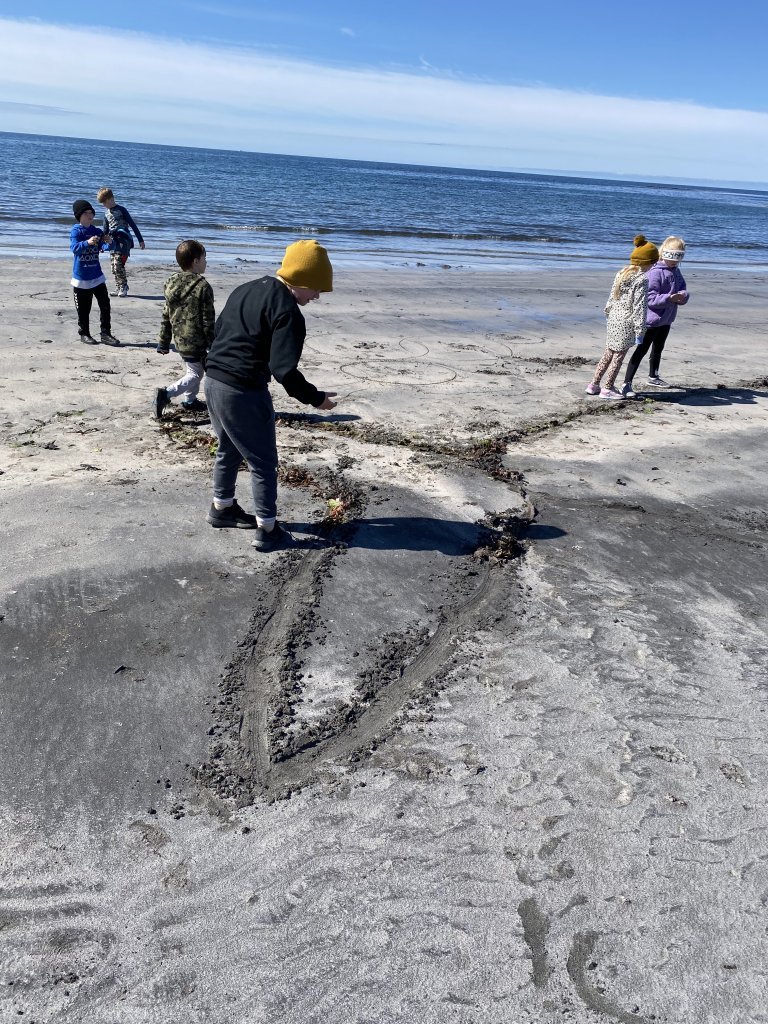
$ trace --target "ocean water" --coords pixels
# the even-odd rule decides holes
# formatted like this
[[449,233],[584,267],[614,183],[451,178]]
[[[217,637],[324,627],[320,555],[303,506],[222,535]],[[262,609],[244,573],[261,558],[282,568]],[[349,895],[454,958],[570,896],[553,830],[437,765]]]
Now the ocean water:
[[108,184],[137,221],[153,258],[171,258],[177,242],[192,236],[204,242],[212,261],[240,259],[276,262],[286,244],[300,237],[315,237],[328,247],[336,265],[409,265],[510,268],[583,266],[592,263],[622,264],[630,251],[634,234],[640,230],[658,244],[668,234],[680,234],[689,245],[685,263],[764,272],[768,270],[768,193],[759,191],[376,163],[0,133],[0,254],[36,256],[66,255],[73,199],[88,198],[101,213],[94,197],[99,186]]

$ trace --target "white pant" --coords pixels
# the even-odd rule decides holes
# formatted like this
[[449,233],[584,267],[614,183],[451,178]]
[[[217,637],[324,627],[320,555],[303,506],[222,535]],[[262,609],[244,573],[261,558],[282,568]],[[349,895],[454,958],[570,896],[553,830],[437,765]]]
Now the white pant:
[[202,362],[184,359],[185,373],[178,381],[166,387],[166,391],[169,397],[176,397],[183,394],[185,401],[191,402],[197,398],[204,372]]

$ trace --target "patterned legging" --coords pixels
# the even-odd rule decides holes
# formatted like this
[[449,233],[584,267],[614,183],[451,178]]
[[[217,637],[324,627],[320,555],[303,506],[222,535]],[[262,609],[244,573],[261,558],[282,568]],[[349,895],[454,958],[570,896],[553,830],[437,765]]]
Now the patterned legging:
[[592,383],[599,386],[605,374],[605,378],[603,387],[610,389],[614,388],[615,381],[625,357],[627,349],[619,352],[606,348],[606,349],[598,364],[594,374]]
[[118,288],[127,287],[127,275],[125,267],[126,263],[128,257],[115,252],[111,254],[111,266],[115,281]]

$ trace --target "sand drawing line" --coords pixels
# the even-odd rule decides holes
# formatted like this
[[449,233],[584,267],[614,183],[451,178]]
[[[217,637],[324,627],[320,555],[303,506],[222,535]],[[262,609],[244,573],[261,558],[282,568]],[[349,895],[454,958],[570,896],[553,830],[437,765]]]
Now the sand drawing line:
[[[456,379],[457,372],[442,364],[429,363],[429,369],[444,371],[442,375],[435,379],[424,379],[424,368],[417,368],[403,359],[391,360],[382,358],[380,367],[377,365],[372,368],[374,373],[370,372],[372,364],[360,362],[348,363],[340,366],[340,371],[355,379],[376,383],[411,387],[437,385],[450,383]],[[379,376],[375,374],[389,370],[397,373],[396,365],[400,367],[403,377],[394,379]],[[355,373],[348,367],[354,367],[362,372]]]
[[315,550],[307,553],[298,564],[294,572],[278,593],[272,608],[258,633],[253,639],[250,656],[245,668],[242,715],[240,731],[241,742],[250,761],[257,785],[266,788],[271,774],[272,755],[269,725],[270,704],[275,695],[285,657],[287,634],[297,617],[297,609],[303,604],[308,604],[312,598],[312,580],[322,562],[325,551]]
[[410,699],[418,695],[450,660],[456,638],[496,606],[502,581],[486,565],[481,571],[478,586],[465,601],[443,617],[436,630],[407,665],[400,665],[367,703],[352,704],[336,715],[336,728],[317,741],[312,740],[291,755],[277,744],[269,725],[270,705],[279,691],[281,678],[285,674],[284,655],[287,633],[296,619],[298,605],[307,600],[306,593],[311,576],[319,566],[323,552],[310,552],[280,595],[253,643],[245,672],[241,735],[241,744],[251,764],[255,793],[280,793],[301,788],[312,782],[320,768],[348,761],[356,753],[376,747],[392,730],[399,714]]
[[411,698],[418,697],[449,663],[457,638],[475,627],[479,620],[497,607],[504,569],[492,571],[487,565],[481,572],[478,586],[464,602],[443,617],[436,630],[410,662],[395,669],[393,675],[367,704],[352,710],[351,721],[341,730],[300,751],[288,760],[272,764],[267,784],[284,790],[300,788],[313,781],[316,771],[323,766],[350,760],[356,753],[373,749],[396,728],[397,718]]
[[588,963],[592,960],[593,952],[599,936],[594,930],[575,934],[567,961],[566,968],[576,991],[584,1004],[590,1009],[622,1024],[648,1024],[647,1018],[640,1016],[639,1012],[627,1012],[600,993],[587,979],[586,972]]
[[[382,638],[358,674],[356,692],[321,719],[297,728],[294,705],[306,686],[297,652],[307,647],[318,624],[317,610],[324,583],[336,558],[346,550],[338,541],[301,553],[295,552],[275,564],[265,584],[249,630],[222,676],[218,726],[214,726],[210,761],[197,771],[198,780],[242,807],[260,797],[274,800],[350,766],[377,748],[396,731],[408,709],[430,700],[453,664],[458,640],[500,616],[499,608],[508,606],[514,567],[525,550],[518,541],[537,513],[529,502],[523,514],[502,513],[479,524],[482,546],[477,548],[469,565],[463,560],[461,586],[472,591],[458,603],[442,611],[434,633],[416,623],[403,633]],[[340,536],[349,537],[354,524],[342,524]]]
[[423,348],[424,352],[413,352],[409,351],[404,339],[400,339],[398,342],[398,346],[406,355],[421,357],[428,356],[430,353],[430,349],[424,342],[414,339],[410,341],[410,344],[414,346],[418,345]]

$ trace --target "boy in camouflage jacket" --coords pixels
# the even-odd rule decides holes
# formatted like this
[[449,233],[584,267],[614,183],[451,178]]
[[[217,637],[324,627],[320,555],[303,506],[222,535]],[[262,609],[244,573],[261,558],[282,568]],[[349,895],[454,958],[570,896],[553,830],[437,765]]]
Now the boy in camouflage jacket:
[[182,396],[181,406],[188,411],[203,411],[208,407],[197,398],[204,372],[204,358],[213,341],[215,314],[212,288],[203,275],[207,264],[205,248],[197,240],[184,240],[176,248],[176,260],[181,270],[170,277],[164,287],[165,301],[157,350],[161,355],[169,352],[172,338],[185,365],[185,374],[173,384],[157,389],[154,402],[155,419],[161,419],[164,410],[174,397]]

